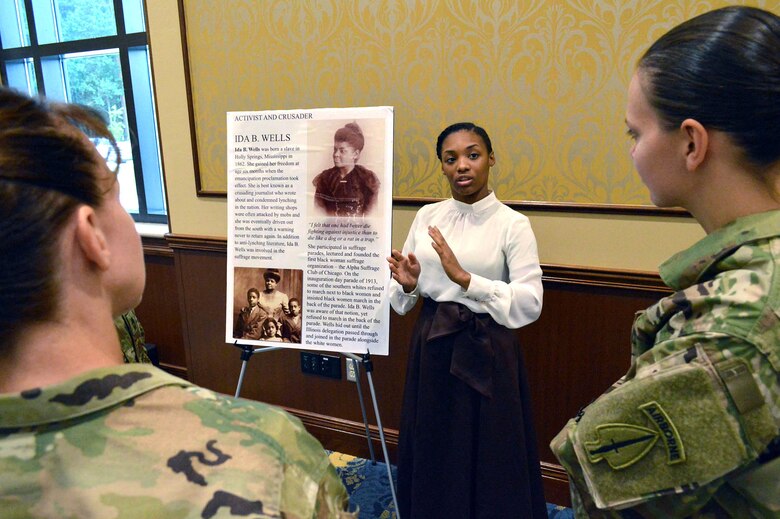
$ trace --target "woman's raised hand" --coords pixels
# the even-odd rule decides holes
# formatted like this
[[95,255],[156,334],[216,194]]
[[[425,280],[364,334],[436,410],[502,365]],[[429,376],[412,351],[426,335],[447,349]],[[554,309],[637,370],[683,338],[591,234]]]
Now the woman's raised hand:
[[460,286],[465,290],[468,288],[471,279],[471,275],[461,267],[455,255],[439,230],[436,226],[428,226],[428,234],[433,240],[432,246],[439,256],[444,270],[449,279]]
[[408,256],[404,256],[399,250],[393,249],[390,257],[387,258],[392,277],[396,281],[400,284],[406,293],[412,292],[416,288],[419,276],[421,271],[421,267],[415,255],[410,252]]

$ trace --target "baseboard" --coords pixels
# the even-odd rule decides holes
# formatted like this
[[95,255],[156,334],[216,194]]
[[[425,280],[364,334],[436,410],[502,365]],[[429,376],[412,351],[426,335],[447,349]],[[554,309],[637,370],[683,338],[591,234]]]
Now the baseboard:
[[186,367],[169,364],[160,362],[159,368],[173,375],[188,381],[188,371]]
[[[369,459],[371,455],[368,445],[364,423],[345,420],[297,409],[286,408],[286,410],[300,419],[307,430],[321,442],[326,449]],[[567,473],[561,465],[545,462],[541,462],[540,466],[542,475],[546,501],[552,503],[564,506],[570,506],[569,483]],[[397,451],[399,430],[394,429],[384,429],[384,434],[390,460],[395,463]],[[384,456],[381,447],[379,430],[376,425],[368,424],[376,459],[384,462]]]
[[[364,423],[324,415],[298,409],[286,408],[287,411],[299,418],[310,433],[319,439],[325,448],[331,450],[366,458],[371,458],[366,433],[366,427]],[[395,463],[397,451],[399,430],[384,427],[383,432],[391,463]],[[375,456],[382,459],[379,427],[369,422],[369,433],[371,437]]]

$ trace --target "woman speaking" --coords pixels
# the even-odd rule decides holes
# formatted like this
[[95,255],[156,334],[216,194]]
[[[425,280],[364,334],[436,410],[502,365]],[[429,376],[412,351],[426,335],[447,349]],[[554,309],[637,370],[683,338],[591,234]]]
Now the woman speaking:
[[404,518],[547,517],[523,359],[514,330],[537,320],[542,308],[542,285],[535,238],[527,218],[499,202],[488,186],[489,173],[496,160],[486,130],[471,123],[457,123],[446,128],[438,137],[436,151],[453,197],[421,208],[415,218],[402,251],[394,250],[388,260],[392,277],[389,301],[396,312],[405,315],[421,297],[424,303],[413,333],[405,385],[400,432],[398,472],[399,513]]

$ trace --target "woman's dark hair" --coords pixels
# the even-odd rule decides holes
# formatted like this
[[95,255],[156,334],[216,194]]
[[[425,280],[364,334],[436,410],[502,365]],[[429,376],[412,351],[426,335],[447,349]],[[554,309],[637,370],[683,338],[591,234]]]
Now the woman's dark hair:
[[709,12],[693,18],[670,30],[651,46],[638,62],[646,95],[667,130],[678,128],[686,118],[695,119],[706,127],[727,133],[744,151],[748,160],[758,167],[768,166],[780,159],[780,57],[780,16],[753,7],[731,6]]
[[106,187],[96,176],[97,167],[95,153],[79,132],[108,139],[119,157],[116,144],[104,121],[93,110],[75,105],[59,104],[34,99],[7,88],[0,87],[0,245],[0,354],[6,354],[27,326],[54,318],[56,308],[59,303],[58,262],[59,235],[67,221],[80,204],[100,206]]
[[365,140],[361,129],[356,122],[352,122],[337,130],[334,136],[334,142],[347,142],[350,146],[359,151],[363,149]]
[[488,153],[489,154],[493,152],[491,141],[486,131],[481,127],[469,122],[460,122],[451,125],[444,129],[438,136],[436,146],[437,156],[441,162],[442,156],[442,148],[444,140],[451,134],[461,131],[468,131],[476,134],[480,136],[484,142]]

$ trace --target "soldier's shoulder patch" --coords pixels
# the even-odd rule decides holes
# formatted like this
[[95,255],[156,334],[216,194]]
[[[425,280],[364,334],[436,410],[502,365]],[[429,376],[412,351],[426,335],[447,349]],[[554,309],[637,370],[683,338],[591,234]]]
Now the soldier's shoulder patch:
[[631,424],[621,423],[603,424],[596,427],[597,440],[584,442],[589,461],[594,464],[606,460],[610,467],[616,470],[627,468],[642,459],[653,447],[657,441],[659,436],[657,432],[651,429]]
[[670,465],[686,461],[685,450],[680,434],[672,421],[666,412],[658,402],[652,401],[641,405],[638,408],[647,415],[655,426],[663,439],[664,445],[667,451],[667,463]]
[[649,418],[651,423],[655,428],[651,429],[642,425],[625,423],[610,423],[598,425],[595,429],[598,439],[585,442],[588,458],[591,463],[598,463],[605,460],[613,470],[620,470],[629,467],[643,458],[655,445],[660,437],[667,453],[667,464],[673,464],[680,463],[686,460],[683,442],[675,426],[660,404],[654,401],[650,401],[637,407]]

